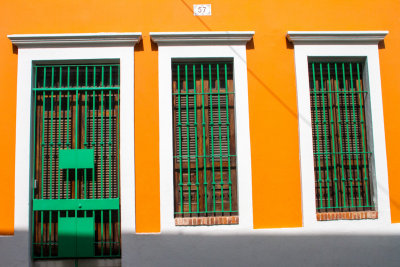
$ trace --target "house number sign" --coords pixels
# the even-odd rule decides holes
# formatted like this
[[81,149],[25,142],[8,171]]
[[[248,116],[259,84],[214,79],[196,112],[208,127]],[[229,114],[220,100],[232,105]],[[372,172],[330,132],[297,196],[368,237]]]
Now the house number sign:
[[193,7],[194,12],[194,16],[211,16],[211,4],[194,4]]

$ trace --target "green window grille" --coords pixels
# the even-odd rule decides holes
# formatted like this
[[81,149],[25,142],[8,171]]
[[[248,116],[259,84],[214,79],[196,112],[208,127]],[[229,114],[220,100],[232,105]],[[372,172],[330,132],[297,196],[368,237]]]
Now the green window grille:
[[205,217],[238,215],[236,168],[235,124],[234,111],[233,62],[228,62],[194,62],[189,63],[172,63],[173,128],[174,156],[174,191],[175,217]]
[[314,163],[316,202],[317,212],[338,212],[375,210],[372,190],[371,175],[372,153],[369,149],[367,132],[369,121],[368,113],[366,113],[366,106],[368,110],[368,92],[365,88],[363,81],[363,63],[359,62],[309,62],[310,97],[311,105]]
[[119,93],[120,83],[119,64],[104,64],[102,65],[37,65],[33,67],[34,78],[33,87],[33,115],[32,192],[32,253],[34,259],[60,258],[119,257],[121,248],[120,225],[119,157]]

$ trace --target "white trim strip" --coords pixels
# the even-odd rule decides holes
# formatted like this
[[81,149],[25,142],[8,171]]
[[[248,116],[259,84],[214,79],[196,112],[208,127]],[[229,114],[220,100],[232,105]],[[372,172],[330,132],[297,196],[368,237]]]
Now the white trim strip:
[[310,43],[331,42],[329,43],[335,42],[358,43],[362,42],[365,43],[377,43],[383,40],[388,33],[388,31],[287,31],[287,39],[291,42],[295,44],[302,42]]
[[131,32],[129,33],[95,33],[73,34],[72,33],[66,34],[15,34],[6,36],[11,40],[11,42],[15,45],[19,47],[24,46],[38,46],[42,47],[45,45],[68,45],[75,44],[73,45],[92,44],[100,45],[111,44],[120,44],[134,45],[140,41],[142,33],[138,32]]
[[255,32],[253,31],[215,31],[211,32],[150,32],[151,39],[158,44],[183,43],[211,44],[226,43],[241,43],[245,44],[252,39]]

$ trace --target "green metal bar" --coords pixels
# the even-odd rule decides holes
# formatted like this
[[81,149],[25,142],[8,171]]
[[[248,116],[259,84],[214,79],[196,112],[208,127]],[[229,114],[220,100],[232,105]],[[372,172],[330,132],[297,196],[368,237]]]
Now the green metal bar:
[[[110,209],[109,211],[109,240],[110,240],[114,240],[112,238],[112,234],[111,219],[111,215],[112,213]],[[111,256],[112,252],[112,242],[110,241],[109,246],[109,253]]]
[[119,198],[113,198],[109,199],[106,198],[102,199],[51,199],[53,200],[47,199],[34,199],[32,202],[32,211],[39,211],[60,210],[69,211],[67,210],[74,211],[78,209],[78,208],[83,211],[88,210],[115,210],[119,208]]
[[51,233],[52,219],[52,211],[49,211],[49,253],[50,257],[52,253],[51,254],[52,246],[52,237]]
[[[100,66],[104,66],[104,64],[67,64],[69,65],[63,64],[54,64],[56,65],[52,65],[52,67],[63,67],[67,66],[74,67],[80,66],[81,67],[87,67]],[[48,66],[46,65],[35,65],[34,68],[42,68]],[[120,65],[116,64],[107,64],[108,66],[112,66],[117,67]]]
[[[198,137],[197,130],[197,96],[195,95],[193,95],[194,101],[194,119],[195,139],[195,152],[196,158],[195,156],[196,174],[196,187],[197,199],[196,198],[197,213],[199,210],[199,182],[198,163],[198,148],[197,135]],[[196,93],[196,73],[195,64],[193,64],[193,83],[194,93]]]
[[229,111],[229,105],[228,86],[228,82],[227,65],[226,63],[224,67],[225,69],[225,82],[226,102],[226,116],[227,120],[226,124],[227,130],[227,143],[228,163],[228,177],[229,195],[229,210],[232,211],[232,190],[231,171],[231,166],[230,147],[230,130]]
[[[224,186],[223,177],[223,169],[222,164],[223,166],[221,154],[222,154],[222,138],[221,129],[222,125],[221,116],[221,103],[220,94],[219,94],[218,95],[218,128],[219,134],[218,132],[219,142],[219,156],[220,176],[220,184],[221,190],[220,188],[221,194],[221,208],[222,212],[224,211],[223,184]],[[218,93],[221,93],[220,92],[220,79],[219,68],[219,64],[217,64],[217,87]]]
[[[179,142],[179,158],[180,164],[179,162],[180,174],[179,186],[180,192],[180,204],[181,212],[183,212],[183,179],[182,160],[182,132],[181,113],[181,97],[182,96],[178,95],[178,122]],[[177,65],[177,86],[178,94],[181,93],[180,82],[180,65]]]
[[[95,138],[95,115],[96,97],[96,92],[97,91],[93,90],[93,98],[92,117],[92,148],[95,149],[95,143],[96,145]],[[93,168],[92,171],[92,197],[93,199],[96,198],[95,193],[95,168]],[[94,65],[93,72],[93,87],[97,86],[96,85],[96,68]]]
[[[345,102],[345,117],[346,117],[345,121],[346,125],[347,141],[347,151],[350,151],[350,145],[349,126],[349,120],[347,104],[347,96],[346,93],[344,98]],[[351,160],[352,162],[350,154],[348,158],[349,168],[349,175],[351,199],[351,207],[354,207],[353,188],[352,166],[351,162]],[[345,64],[343,63],[342,63],[342,67],[343,81],[344,90],[346,90],[345,68]]]
[[[42,139],[41,150],[42,154],[41,165],[41,191],[40,196],[43,200],[44,196],[43,198],[44,189],[43,191],[44,175],[44,149],[45,145],[46,145],[44,136],[45,134],[45,119],[46,101],[46,95],[44,91],[43,93],[43,105],[42,128]],[[46,66],[44,69],[44,81],[43,85],[45,88],[46,82]]]
[[[328,151],[327,143],[328,144],[327,132],[326,127],[327,129],[327,122],[325,104],[324,93],[320,96],[322,97],[323,115],[323,122],[322,120],[323,125],[324,143],[325,147],[325,151]],[[328,200],[328,208],[330,208],[331,207],[330,202],[330,186],[329,167],[328,169],[329,163],[328,157],[326,154],[325,158],[326,170],[326,179]],[[324,91],[324,83],[323,76],[322,63],[320,63],[320,71],[321,85],[320,87],[321,91]]]
[[[68,149],[70,147],[69,136],[69,127],[70,109],[70,91],[67,91],[67,141],[66,145]],[[67,181],[66,190],[66,197],[68,200],[69,196],[69,170],[66,170]],[[67,70],[67,86],[69,89],[70,85],[70,67],[68,67]],[[72,119],[72,113],[71,115],[71,121]],[[71,122],[72,124],[72,121]],[[72,143],[72,140],[71,141]]]
[[[78,107],[79,97],[78,92],[76,89],[75,96],[75,149],[79,148],[78,147],[78,142],[79,138],[78,133],[78,114],[79,112]],[[76,167],[75,170],[75,198],[78,198],[78,171]],[[76,85],[78,88],[79,82],[79,66],[77,66],[76,73]]]
[[[351,94],[351,100],[353,111],[353,119],[354,125],[353,123],[354,135],[354,141],[357,153],[358,151],[358,143],[356,119],[356,112],[354,100],[354,94]],[[360,168],[358,160],[359,154],[357,154],[356,157],[356,162],[357,178],[356,178],[358,190],[358,205],[362,205],[361,202],[361,187],[360,183],[361,179],[360,174]],[[353,67],[351,63],[350,64],[350,81],[351,91],[354,92],[353,81]]]
[[215,179],[215,168],[214,149],[214,134],[213,109],[213,104],[211,92],[212,92],[212,79],[211,68],[211,64],[208,64],[209,72],[209,87],[210,97],[209,95],[210,101],[210,118],[211,138],[211,154],[212,170],[213,180],[212,178],[213,198],[213,210],[215,213],[216,209],[216,201],[215,188],[216,184]]
[[120,186],[119,182],[120,176],[120,154],[120,144],[119,140],[120,136],[120,95],[118,90],[117,95],[117,151],[117,177],[118,199],[120,196]]
[[324,153],[326,152],[322,152],[318,153],[314,153],[314,155],[333,155],[337,154],[338,155],[342,154],[344,155],[361,154],[374,154],[371,152],[330,152]]
[[[226,92],[228,93],[223,92],[217,93],[219,92],[212,92],[211,95],[215,95],[215,96],[219,95],[234,94],[234,92]],[[197,93],[188,93],[189,96],[190,95],[210,95],[210,93],[208,92],[203,93],[199,92],[195,92]],[[172,93],[172,95],[178,95],[178,93]],[[186,95],[187,93],[182,93],[179,95]]]
[[[57,142],[58,148],[58,153],[60,150],[62,145],[61,140],[61,119],[62,121],[61,114],[62,94],[60,90],[59,93],[59,101],[58,106],[59,104],[58,121],[58,144]],[[58,166],[58,199],[60,199],[61,188],[60,187],[61,181],[60,177],[61,173],[60,174],[60,169]],[[61,88],[62,80],[62,67],[59,67],[59,85]]]
[[[360,116],[360,117],[361,122],[360,120],[361,125],[360,126],[362,135],[363,155],[364,175],[365,190],[366,200],[367,205],[369,204],[368,179],[366,161],[366,149],[364,127],[365,127],[364,122],[365,124],[362,106],[362,95],[359,95]],[[361,90],[361,83],[360,76],[359,63],[357,63],[357,76],[360,92]]]
[[103,231],[104,222],[103,217],[103,213],[104,211],[102,210],[100,211],[101,215],[101,225],[100,223],[101,229],[101,253],[102,257],[104,255],[103,246],[104,244]]
[[[189,114],[189,99],[187,94],[186,97],[186,119],[187,139],[187,155],[190,156],[190,131]],[[189,209],[189,213],[191,210],[191,166],[190,157],[188,159],[188,180],[187,184],[188,190],[188,197]],[[185,73],[186,89],[186,93],[189,93],[188,82],[188,66],[189,65],[185,64]]]
[[[339,134],[339,138],[341,161],[341,172],[342,176],[341,180],[342,184],[343,200],[343,205],[346,206],[346,193],[345,180],[346,182],[345,174],[344,163],[343,150],[342,131],[342,124],[340,108],[340,98],[338,93],[336,93],[337,102],[338,110],[338,116]],[[335,70],[336,88],[338,92],[339,90],[339,81],[338,76],[337,63],[335,63]]]
[[[84,142],[84,148],[86,149],[88,148],[87,135],[87,108],[88,93],[86,89],[85,94],[85,116],[84,114],[85,123]],[[84,197],[86,200],[87,196],[87,169],[85,169],[84,172]],[[85,70],[85,82],[87,88],[88,80],[88,68],[86,65]]]
[[[104,138],[103,134],[104,122],[104,93],[105,92],[101,91],[101,137],[100,141],[101,155],[100,161],[101,160],[101,183],[101,198],[105,197],[104,196],[103,191],[103,171],[104,165],[103,167],[104,149]],[[104,68],[102,65],[102,78],[101,83],[102,81],[102,86],[104,86]]]
[[204,183],[203,181],[204,187],[204,196],[205,208],[205,212],[209,211],[208,210],[207,199],[207,163],[205,155],[206,155],[206,125],[205,120],[206,122],[205,116],[205,112],[204,85],[204,81],[203,64],[201,64],[201,76],[202,96],[202,120],[203,140],[203,156],[204,154],[203,161],[204,173],[203,178],[204,176]]
[[[355,124],[356,120],[356,114],[354,98],[354,94],[351,94],[352,102],[352,106],[353,120],[354,124],[353,124],[355,143],[355,151],[359,152],[358,151],[358,144],[357,129],[357,125]],[[359,155],[357,153],[356,158],[356,164],[357,176],[356,180],[358,185],[358,198],[359,203],[357,204],[362,205],[361,200],[360,177],[359,159]],[[353,82],[352,63],[350,63],[350,83],[352,93],[354,91]]]
[[[317,153],[321,153],[320,152],[320,148],[319,131],[318,109],[317,97],[315,93],[314,92],[315,118],[316,116],[315,122],[316,126],[317,146]],[[323,207],[322,188],[322,184],[321,167],[320,156],[319,154],[317,155],[318,163],[318,181],[320,196],[320,206]],[[317,91],[315,73],[315,64],[313,63],[312,62],[313,78],[314,91]]]
[[[110,89],[109,91],[109,132],[108,153],[109,171],[109,198],[111,198],[111,181],[112,183],[111,176],[111,158],[112,140],[111,132],[112,128],[111,124],[112,122],[111,116],[112,108],[111,109],[112,102],[111,95],[112,91]],[[112,67],[110,67],[109,83],[111,86],[112,82]],[[111,255],[111,251],[110,249],[110,253]],[[111,249],[111,244],[110,247]]]
[[[35,144],[33,147],[33,162],[31,170],[32,170],[32,180],[33,182],[31,183],[32,189],[32,199],[35,199],[36,178],[36,127],[36,119],[37,99],[37,94],[38,93],[34,92],[34,106],[33,113],[34,111],[33,120],[33,130],[34,128],[33,135],[33,139]],[[31,228],[32,234],[31,239],[33,243],[34,240],[34,236],[35,222],[34,217],[35,219],[35,214],[32,210],[31,223]],[[36,87],[37,81],[37,70],[35,70],[35,78],[34,83]],[[34,249],[32,248],[31,252],[31,256],[35,255],[34,254]]]
[[[92,90],[95,88],[88,86],[89,87],[82,86],[78,86],[80,87],[73,87],[69,88],[65,87],[44,88],[32,88],[33,91],[70,91],[74,91],[78,90],[79,91]],[[99,86],[101,87],[96,87],[95,91],[96,90],[101,91],[101,90],[105,91],[112,90],[118,90],[118,88],[117,87],[113,87],[105,86],[103,87]]]
[[[49,146],[50,152],[49,164],[50,164],[49,168],[50,184],[50,199],[52,199],[52,182],[54,174],[53,173],[53,164],[52,166],[53,160],[53,148],[54,144],[53,141],[53,107],[54,101],[53,96],[54,98],[53,90],[51,93],[51,103],[50,114],[51,118],[50,133],[50,142]],[[51,81],[51,85],[53,88],[54,84],[54,67],[51,68],[52,72]]]
[[40,212],[41,218],[41,235],[40,244],[41,252],[41,256],[43,256],[43,244],[44,240],[43,233],[44,233],[43,228],[43,223],[44,211],[42,211]]

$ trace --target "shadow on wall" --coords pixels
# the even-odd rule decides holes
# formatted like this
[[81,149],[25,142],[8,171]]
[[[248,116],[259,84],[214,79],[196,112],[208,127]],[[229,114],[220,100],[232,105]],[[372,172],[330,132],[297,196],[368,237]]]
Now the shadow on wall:
[[[122,261],[122,266],[258,266],[400,266],[400,236],[376,235],[280,235],[274,235],[263,232],[262,235],[191,235],[183,234],[173,235],[163,234],[147,235],[127,234],[123,235],[122,260],[78,260],[77,266],[120,266]],[[21,255],[21,247],[29,245],[28,233],[16,232],[14,236],[6,236],[0,237],[0,266],[26,266],[29,255]],[[35,262],[34,266],[76,266],[74,260]]]

